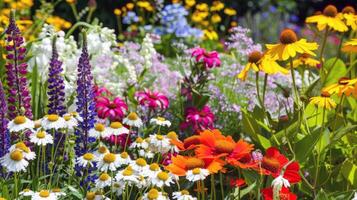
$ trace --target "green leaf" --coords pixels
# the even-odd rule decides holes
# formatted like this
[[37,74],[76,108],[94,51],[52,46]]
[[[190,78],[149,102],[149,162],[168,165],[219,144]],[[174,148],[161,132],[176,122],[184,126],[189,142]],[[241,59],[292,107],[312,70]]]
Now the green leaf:
[[356,174],[357,166],[355,164],[348,160],[346,160],[343,164],[341,170],[342,175],[349,181],[351,185],[356,186],[357,186],[357,172]]
[[306,161],[309,156],[312,152],[320,137],[321,128],[314,130],[311,134],[306,136],[302,139],[297,142],[294,150],[296,158],[301,163]]
[[[254,184],[251,184],[247,187],[243,189],[239,188],[240,187],[235,188],[234,192],[229,196],[231,197],[227,197],[224,199],[236,199],[238,196],[239,198],[240,199],[252,191],[256,186],[256,182],[252,183]],[[238,191],[241,190],[240,192]]]
[[337,82],[342,77],[347,73],[347,69],[346,66],[342,60],[335,57],[327,60],[324,65],[324,68],[327,72],[327,77],[324,83],[325,86],[327,86]]
[[331,200],[333,199],[329,198],[325,191],[322,189],[321,189],[317,195],[315,199],[316,200]]
[[270,141],[266,138],[260,134],[261,132],[259,128],[259,124],[257,122],[251,115],[246,112],[248,111],[243,110],[242,113],[243,113],[242,122],[243,128],[243,132],[247,133],[253,140],[257,142],[265,149],[269,148],[271,145]]
[[357,125],[347,125],[347,126],[340,129],[336,132],[334,134],[331,140],[331,144],[333,144],[338,141],[344,136],[349,133],[352,133],[357,130]]

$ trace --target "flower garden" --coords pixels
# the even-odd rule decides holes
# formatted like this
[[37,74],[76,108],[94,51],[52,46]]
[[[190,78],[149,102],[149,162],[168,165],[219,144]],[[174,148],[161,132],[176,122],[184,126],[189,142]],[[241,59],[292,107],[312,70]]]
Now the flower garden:
[[[142,0],[112,5],[110,13],[105,13],[111,21],[101,20],[99,9],[104,1],[59,0],[53,1],[5,0],[0,3],[0,200],[55,200],[59,199],[82,200],[170,200],[222,200],[235,199],[289,200],[304,199],[327,200],[357,200],[357,194],[357,20],[356,5],[325,5],[319,10],[309,10],[310,14],[299,22],[283,10],[297,7],[296,1],[284,1],[278,5],[260,1],[263,10],[241,16],[235,7],[222,1],[175,0],[168,2],[160,0]],[[59,9],[66,9],[68,16],[59,17]],[[259,27],[252,27],[253,22],[261,23]],[[264,27],[264,19],[272,22]]]

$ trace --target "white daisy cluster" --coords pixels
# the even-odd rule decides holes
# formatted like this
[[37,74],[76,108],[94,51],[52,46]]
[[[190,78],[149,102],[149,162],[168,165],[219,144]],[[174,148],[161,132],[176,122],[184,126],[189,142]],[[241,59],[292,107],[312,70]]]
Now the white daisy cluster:
[[29,189],[25,189],[19,193],[20,196],[24,198],[31,198],[31,200],[55,200],[60,199],[65,196],[66,196],[66,193],[64,192],[59,188],[55,188],[51,190],[48,190],[44,189],[37,192],[33,191]]

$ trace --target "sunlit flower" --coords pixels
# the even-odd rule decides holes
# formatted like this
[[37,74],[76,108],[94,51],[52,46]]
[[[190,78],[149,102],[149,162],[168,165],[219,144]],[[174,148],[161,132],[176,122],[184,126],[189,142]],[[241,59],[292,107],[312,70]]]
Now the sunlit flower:
[[140,149],[138,152],[139,156],[144,157],[150,159],[154,157],[155,155],[152,151],[148,150]]
[[344,43],[342,48],[341,51],[349,53],[357,53],[357,38],[353,39],[351,39],[351,40]]
[[236,10],[232,8],[225,8],[224,11],[225,14],[229,16],[233,16],[237,14]]
[[248,57],[248,62],[244,68],[236,77],[244,81],[246,80],[248,73],[251,70],[249,69],[253,69],[256,72],[260,71],[259,70],[258,63],[261,59],[263,56],[263,54],[259,51],[254,51],[250,53]]
[[168,200],[170,199],[166,196],[162,194],[164,193],[158,191],[158,190],[153,188],[148,191],[148,192],[143,195],[142,200]]
[[195,57],[196,62],[202,62],[203,65],[206,69],[215,67],[219,67],[221,65],[221,61],[217,52],[216,51],[208,52],[203,48],[202,48],[196,47],[198,48],[194,48],[191,55],[193,57]]
[[277,58],[280,60],[288,60],[289,58],[293,58],[295,57],[297,53],[303,54],[304,53],[314,56],[317,55],[312,51],[317,49],[318,47],[317,43],[310,43],[305,40],[307,39],[302,39],[298,40],[298,38],[296,34],[293,30],[289,29],[286,29],[281,32],[280,37],[280,43],[276,44],[267,44],[266,46],[268,50],[267,53],[268,54],[273,58]]
[[42,127],[47,130],[54,129],[59,129],[66,128],[67,126],[66,121],[61,117],[55,114],[49,114],[44,117],[41,122]]
[[347,6],[345,7],[344,7],[341,13],[338,13],[338,17],[339,17],[344,21],[347,26],[351,27],[352,30],[356,30],[357,28],[357,16],[355,10],[352,6]]
[[129,129],[128,129],[119,122],[112,122],[109,127],[108,129],[107,127],[107,132],[106,130],[107,135],[102,135],[102,137],[106,137],[114,135],[115,136],[126,134],[130,133],[129,132]]
[[325,91],[322,91],[321,95],[319,96],[314,97],[310,98],[310,103],[314,104],[315,105],[320,108],[324,108],[325,109],[330,110],[336,107],[336,105],[335,101],[331,98],[329,93]]
[[158,117],[156,118],[152,118],[150,121],[150,123],[160,126],[165,126],[169,127],[171,126],[171,122],[162,117]]
[[122,13],[122,11],[121,10],[116,8],[115,10],[114,8],[114,13],[116,16],[120,16]]
[[288,180],[286,179],[281,175],[280,175],[273,180],[271,186],[272,184],[273,190],[280,192],[280,190],[283,188],[281,187],[286,187],[286,188],[290,187],[290,184]]
[[101,189],[111,185],[112,179],[109,174],[105,173],[102,173],[98,178],[95,183],[95,184],[97,188],[101,188]]
[[112,121],[118,121],[122,120],[125,115],[125,113],[128,109],[128,107],[124,101],[118,97],[117,97],[113,99],[115,100],[111,101],[106,97],[101,96],[96,98],[96,110],[98,114],[98,117],[103,119],[108,118]]
[[13,120],[8,123],[8,128],[10,132],[18,132],[34,128],[34,122],[26,117],[24,116],[18,116],[13,119]]
[[181,128],[184,129],[189,128],[187,127],[192,126],[195,131],[208,129],[212,129],[213,127],[214,120],[215,116],[214,115],[211,111],[210,107],[206,106],[202,106],[204,107],[200,110],[194,107],[190,107],[186,108],[185,113],[185,121],[181,124]]
[[140,173],[147,170],[149,167],[149,166],[144,158],[140,158],[136,159],[135,161],[133,161],[131,165],[130,165],[135,172]]
[[350,96],[351,94],[353,95],[356,97],[357,97],[355,89],[355,85],[357,84],[357,78],[353,79],[350,79],[346,77],[343,77],[339,79],[338,83],[333,84],[326,87],[321,90],[324,91],[331,95],[334,94],[338,94],[338,96],[343,96],[341,95]]
[[58,199],[56,195],[52,192],[51,192],[48,190],[41,190],[41,191],[34,193],[31,199],[32,200],[56,200]]
[[21,196],[27,197],[32,196],[33,196],[34,192],[31,190],[27,188],[23,190],[18,194]]
[[155,177],[151,179],[151,181],[153,185],[158,187],[160,188],[164,186],[171,186],[169,185],[173,183],[173,182],[172,178],[169,173],[162,171],[159,172],[155,174],[157,175]]
[[209,9],[212,11],[219,11],[223,9],[225,5],[220,1],[213,1],[212,3],[212,7]]
[[191,7],[195,5],[196,3],[196,1],[194,0],[185,0],[185,5],[190,8]]
[[106,128],[104,124],[100,123],[96,123],[98,124],[95,124],[93,128],[89,130],[89,137],[97,138],[97,139],[101,137],[106,138],[104,137],[109,137],[111,135],[108,130],[108,128]]
[[105,155],[108,153],[110,153],[108,149],[109,148],[107,148],[104,146],[100,146],[94,153],[94,154],[98,161],[102,159],[104,156]]
[[336,7],[332,5],[327,5],[329,6],[326,6],[321,14],[314,15],[307,18],[306,19],[306,23],[316,23],[317,25],[318,30],[321,31],[327,28],[330,28],[336,31],[340,32],[344,32],[348,30],[348,28],[340,18],[339,16],[338,18],[338,12]]
[[217,23],[221,22],[222,19],[221,18],[218,14],[213,14],[215,15],[212,15],[211,19],[212,23]]
[[[204,29],[203,31],[204,39],[207,40],[218,40],[219,38],[218,34],[215,30],[209,29]],[[207,22],[208,24],[208,21],[202,21],[202,23]],[[206,26],[205,24],[204,26]]]
[[293,67],[295,68],[301,66],[303,66],[317,68],[320,63],[320,61],[315,59],[310,56],[312,55],[306,54],[301,54],[298,58],[293,61]]
[[208,4],[204,3],[200,3],[196,5],[196,9],[200,11],[208,11],[209,9]]
[[[280,199],[289,200],[297,200],[297,196],[294,194],[290,192],[288,188],[283,187],[278,194],[278,198]],[[274,196],[273,188],[271,187],[263,189],[262,188],[261,192],[264,199],[265,200],[273,200],[275,199]]]
[[139,178],[138,175],[136,175],[134,170],[133,170],[131,166],[129,166],[124,169],[119,171],[115,177],[117,181],[127,183],[130,185],[138,183],[139,180],[137,179]]
[[169,105],[169,101],[167,97],[164,94],[157,91],[152,91],[148,89],[144,89],[144,91],[140,91],[135,94],[135,96],[140,105],[147,107],[154,110],[158,109],[161,110],[165,110],[167,109]]
[[3,156],[0,160],[1,165],[5,167],[9,172],[15,172],[26,171],[26,167],[28,166],[29,162],[26,160],[25,159],[23,153],[19,150],[15,150],[13,151],[8,153]]
[[93,164],[96,159],[95,155],[91,153],[85,153],[85,154],[77,158],[76,163],[77,165],[82,167],[86,167],[88,166],[93,167]]
[[180,200],[197,200],[197,198],[196,197],[192,197],[187,190],[182,190],[180,191],[171,193],[173,194],[173,199]]
[[110,153],[106,153],[98,162],[98,167],[100,170],[101,171],[116,171],[117,168],[120,167],[119,159],[119,155],[117,154]]
[[140,137],[138,137],[130,146],[130,148],[136,148],[147,149],[149,145],[148,142]]
[[199,168],[195,168],[191,170],[188,170],[186,173],[186,179],[192,182],[195,182],[200,180],[204,180],[210,173],[207,169]]
[[30,138],[30,142],[35,144],[39,146],[46,146],[48,144],[53,144],[53,139],[52,135],[51,135],[44,131],[40,130],[38,131],[33,133],[29,136]]
[[135,112],[131,112],[127,117],[123,119],[123,123],[130,126],[140,128],[143,124],[142,120],[139,117]]

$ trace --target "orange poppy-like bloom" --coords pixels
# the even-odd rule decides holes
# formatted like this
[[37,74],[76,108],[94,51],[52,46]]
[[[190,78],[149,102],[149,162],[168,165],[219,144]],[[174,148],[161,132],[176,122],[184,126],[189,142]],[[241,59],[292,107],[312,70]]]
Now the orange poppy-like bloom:
[[247,168],[251,167],[255,165],[251,158],[251,154],[250,154],[253,149],[253,145],[241,140],[237,142],[234,141],[231,136],[223,136],[219,130],[206,130],[200,133],[200,144],[198,144],[195,150],[195,153],[198,158],[220,158],[225,157],[225,162],[237,167],[243,168]]
[[166,171],[167,170],[176,175],[181,176],[185,176],[187,171],[192,170],[196,168],[206,169],[211,173],[209,174],[214,174],[220,171],[224,172],[225,171],[223,167],[224,163],[222,160],[214,158],[201,158],[185,156],[178,155],[176,156],[171,158],[172,163],[166,167]]
[[338,83],[333,84],[322,89],[322,91],[327,92],[332,95],[333,94],[338,94],[338,96],[342,96],[343,93],[346,97],[347,96],[353,95],[356,99],[357,97],[357,78],[353,79],[350,79],[346,77],[343,77],[339,79]]

